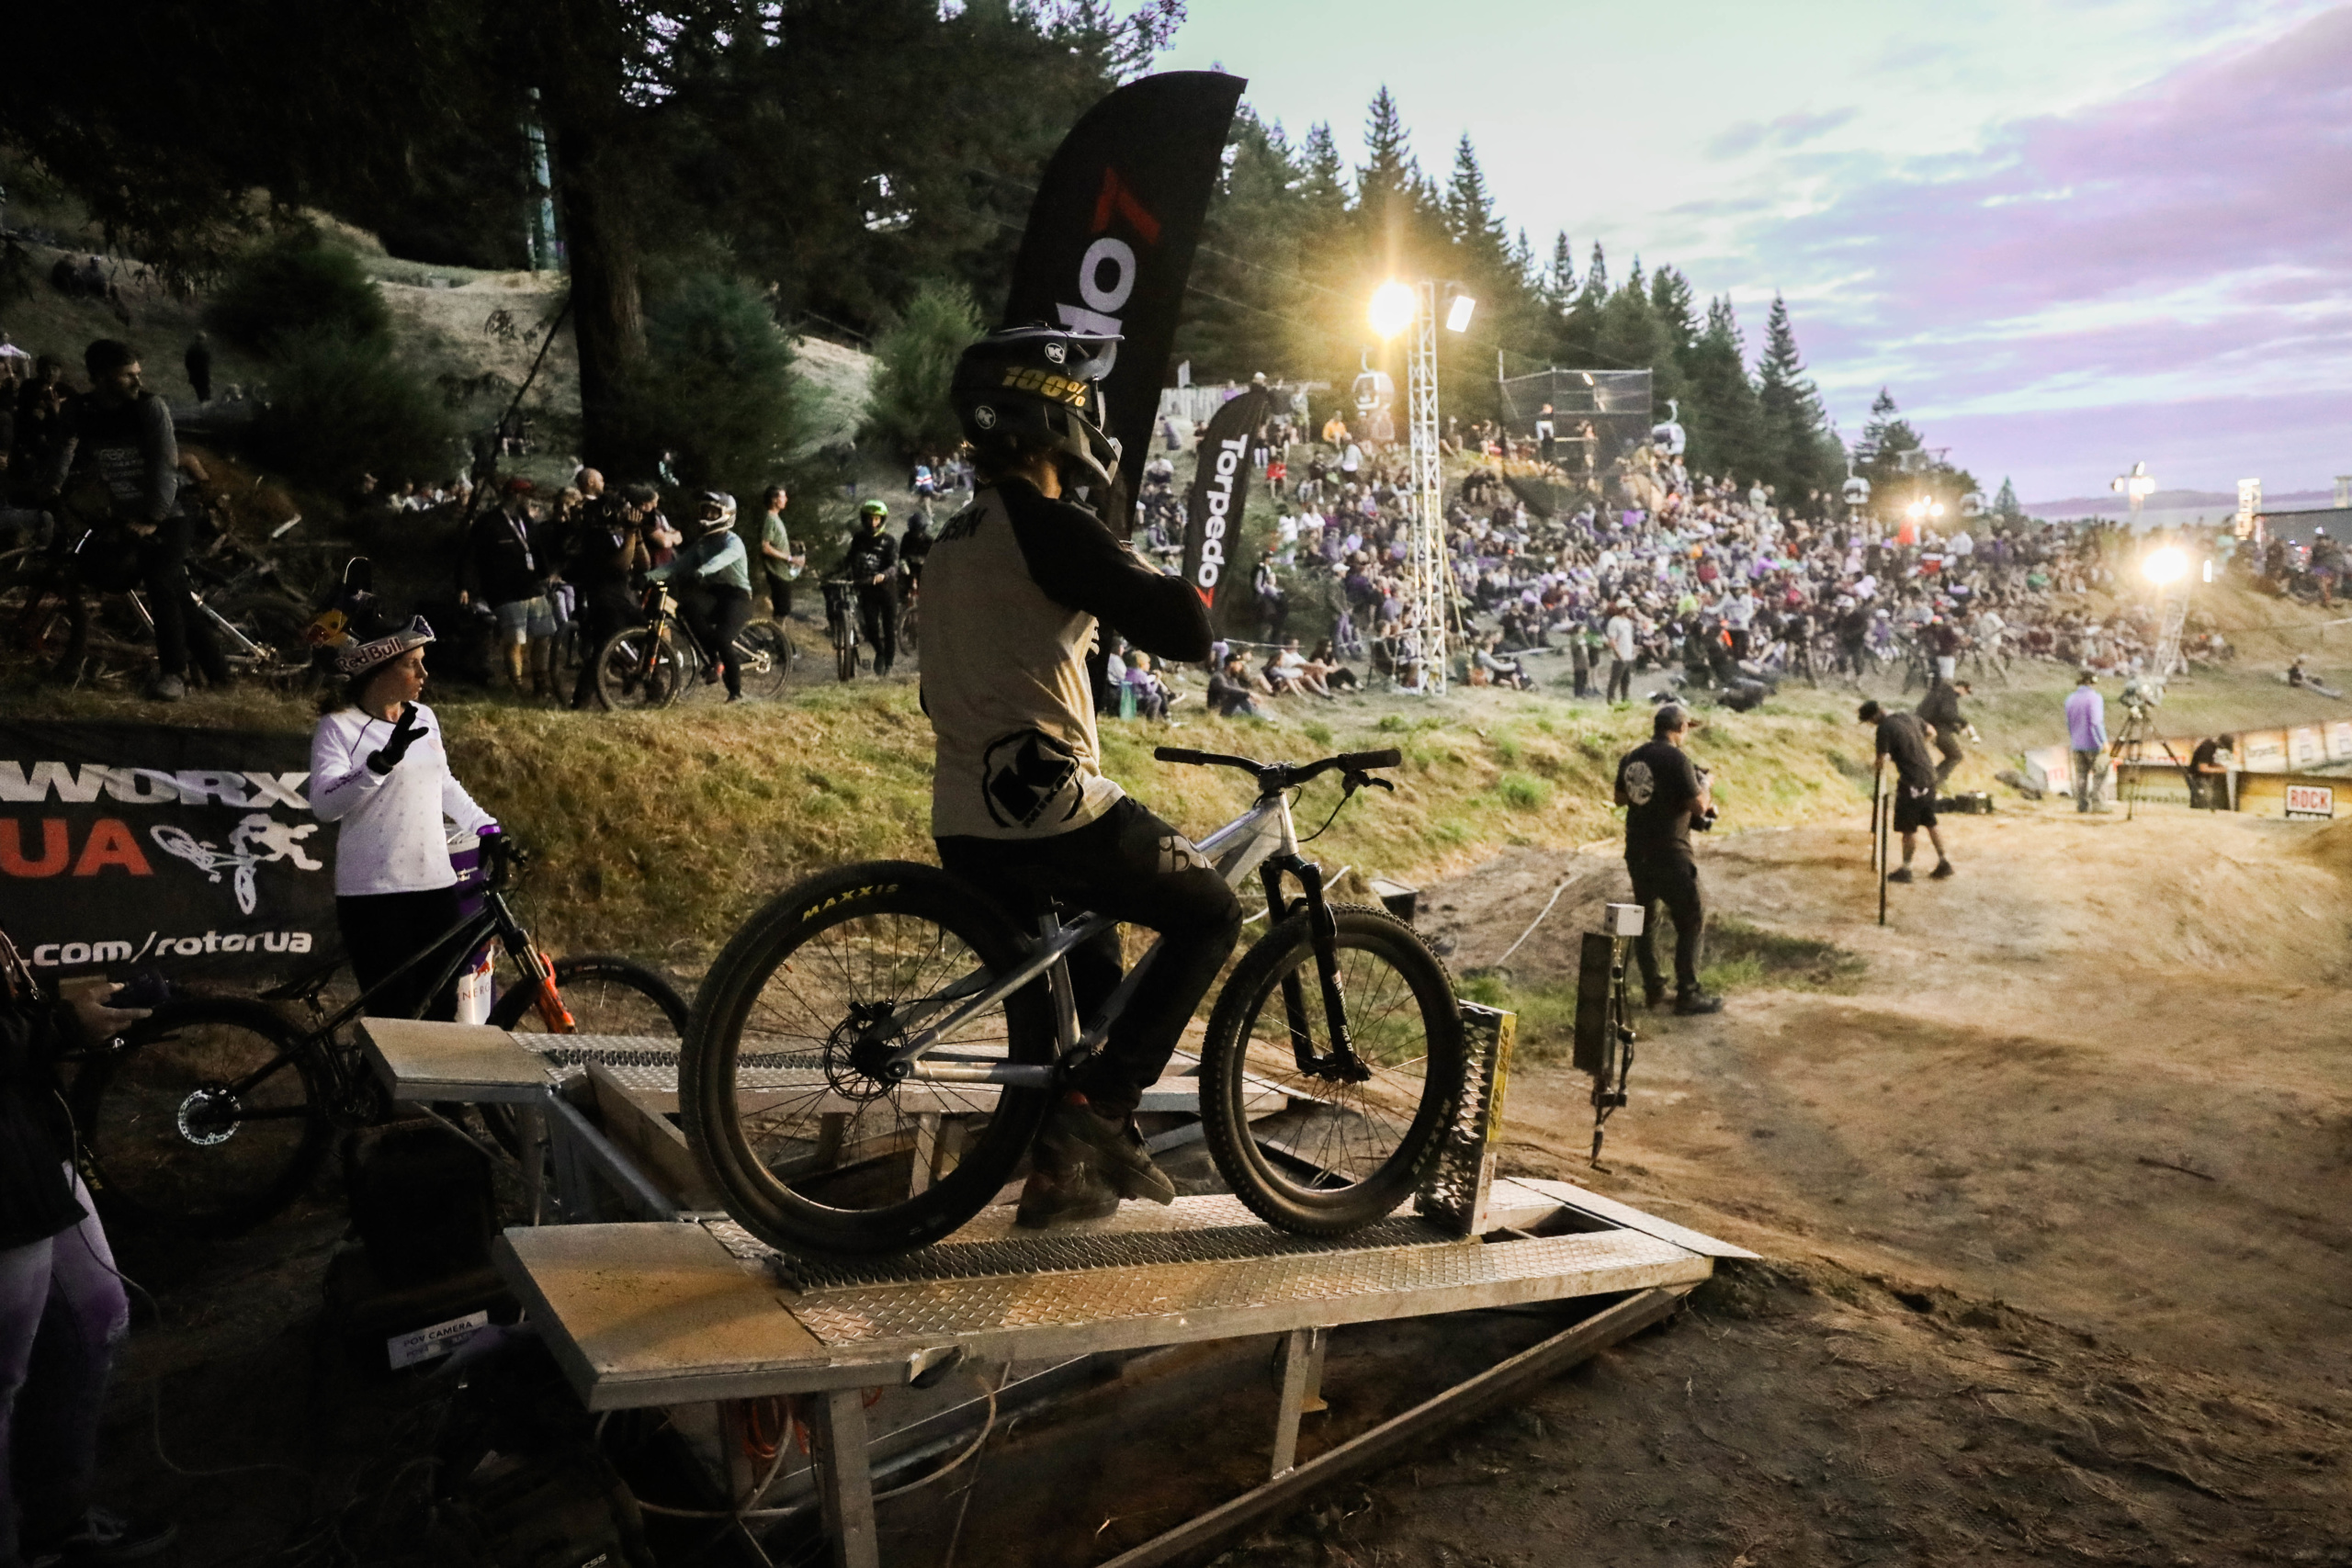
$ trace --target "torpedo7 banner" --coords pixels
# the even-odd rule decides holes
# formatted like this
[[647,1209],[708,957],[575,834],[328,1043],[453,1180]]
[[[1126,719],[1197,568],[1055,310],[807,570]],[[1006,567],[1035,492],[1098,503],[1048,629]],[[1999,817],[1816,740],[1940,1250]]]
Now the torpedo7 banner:
[[1110,434],[1122,443],[1121,490],[1136,495],[1191,266],[1209,199],[1221,171],[1224,144],[1245,80],[1218,73],[1180,72],[1146,77],[1107,95],[1071,129],[1044,174],[1027,221],[1002,321],[1008,328],[1041,321],[1078,332],[1118,334],[1122,340],[1104,386]]
[[103,972],[118,978],[151,966],[174,978],[254,976],[285,972],[338,948],[333,895],[333,829],[315,821],[307,800],[308,740],[300,734],[210,731],[129,724],[0,722],[0,919],[38,974],[54,977]]
[[1250,478],[1248,446],[1268,417],[1272,399],[1263,389],[1252,389],[1227,400],[1210,419],[1198,443],[1196,474],[1188,497],[1182,572],[1214,616],[1223,585],[1238,578],[1247,586],[1250,567],[1235,557]]

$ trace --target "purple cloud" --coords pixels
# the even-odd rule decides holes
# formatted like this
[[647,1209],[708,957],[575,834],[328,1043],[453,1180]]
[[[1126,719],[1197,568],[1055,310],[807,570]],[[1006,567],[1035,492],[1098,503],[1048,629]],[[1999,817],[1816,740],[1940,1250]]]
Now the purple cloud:
[[[1799,305],[1808,356],[1832,378],[1839,407],[1852,402],[1841,367],[1894,384],[1899,399],[1955,411],[1932,432],[1937,439],[1992,447],[1954,453],[1981,469],[2058,468],[2071,444],[2096,439],[2101,464],[2121,448],[2159,460],[2158,442],[2174,445],[2165,482],[2225,487],[2259,450],[2299,484],[2350,465],[2343,416],[2351,403],[2352,320],[2352,8],[2342,8],[2256,46],[2200,59],[2135,92],[2078,113],[2015,122],[1983,153],[1891,170],[1874,154],[1794,154],[1789,168],[1847,188],[1821,209],[1748,234],[1776,283],[1804,299],[1804,277],[1863,279]],[[2282,400],[2237,389],[2253,385],[2327,388],[2324,396]],[[2008,416],[1961,413],[2007,395],[2035,411]]]

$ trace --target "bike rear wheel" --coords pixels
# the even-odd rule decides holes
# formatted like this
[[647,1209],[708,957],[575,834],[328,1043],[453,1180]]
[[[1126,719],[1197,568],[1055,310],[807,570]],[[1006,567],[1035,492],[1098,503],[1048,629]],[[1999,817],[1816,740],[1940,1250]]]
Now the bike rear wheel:
[[[934,867],[906,862],[845,867],[802,882],[759,911],[720,954],[697,996],[681,1062],[680,1101],[689,1143],[736,1221],[777,1247],[821,1253],[876,1253],[917,1247],[951,1233],[988,1204],[1015,1170],[1050,1105],[1050,1089],[908,1081],[892,1085],[875,1075],[876,1058],[909,1036],[908,1009],[953,987],[1017,966],[1023,953],[1003,915],[975,889]],[[1036,983],[958,1026],[930,1059],[1051,1065],[1054,1035],[1044,986]]]
[[120,1047],[85,1064],[75,1077],[72,1098],[85,1178],[107,1222],[130,1228],[219,1237],[248,1230],[283,1210],[309,1183],[327,1152],[332,1133],[308,1037],[272,1007],[243,998],[193,998],[165,1005],[129,1030]]
[[1277,1227],[1309,1234],[1334,1235],[1378,1221],[1408,1199],[1430,1171],[1459,1105],[1468,1062],[1456,1001],[1443,964],[1411,928],[1379,908],[1333,905],[1342,995],[1351,1043],[1369,1077],[1351,1083],[1302,1069],[1298,1055],[1328,1056],[1334,1038],[1317,975],[1309,916],[1300,913],[1282,921],[1242,956],[1211,1014],[1202,1062],[1201,1107],[1207,1144],[1225,1179],[1253,1212]]
[[9,585],[1,603],[10,653],[27,661],[41,680],[71,682],[78,676],[86,650],[89,632],[88,609],[78,591],[51,576],[35,572]]
[[601,699],[608,708],[660,708],[673,705],[688,678],[684,654],[674,642],[665,638],[656,642],[651,627],[637,627],[616,634],[597,651],[595,684]]
[[223,618],[260,651],[250,655],[232,646],[223,649],[232,666],[253,678],[277,688],[292,688],[308,682],[312,666],[312,647],[305,636],[311,618],[300,607],[273,594],[240,596],[217,608]]
[[783,689],[796,653],[781,624],[769,618],[750,622],[733,641],[734,654],[740,662],[742,688],[748,695],[775,697]]

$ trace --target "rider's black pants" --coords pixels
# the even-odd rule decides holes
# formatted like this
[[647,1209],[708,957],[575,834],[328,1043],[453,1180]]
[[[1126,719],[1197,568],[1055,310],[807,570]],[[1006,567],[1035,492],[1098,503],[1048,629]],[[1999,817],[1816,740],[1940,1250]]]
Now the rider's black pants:
[[163,675],[186,676],[191,653],[208,681],[217,687],[226,687],[232,673],[208,618],[194,610],[186,562],[194,525],[185,514],[176,514],[162,521],[153,534],[136,537],[136,551],[154,624],[159,671]]
[[[1094,822],[1067,833],[1025,841],[949,836],[936,840],[943,866],[990,893],[1028,934],[1050,902],[1060,904],[1066,915],[1086,909],[1159,931],[1166,942],[1099,1055],[1074,1083],[1098,1111],[1114,1117],[1133,1113],[1144,1089],[1159,1079],[1186,1026],[1238,938],[1241,908],[1234,893],[1186,838],[1131,799],[1123,799]],[[1068,955],[1073,992],[1081,1021],[1092,1018],[1123,975],[1115,928]]]
[[[364,993],[382,982],[412,956],[433,950],[436,940],[456,926],[460,915],[460,892],[455,888],[336,897],[336,919],[356,981]],[[451,955],[445,950],[424,958],[366,1008],[369,1017],[456,1020],[456,980],[428,995],[426,987]]]
[[856,591],[861,635],[874,649],[875,672],[877,676],[888,673],[896,659],[898,610],[895,590],[889,583],[878,585],[862,584]]
[[682,615],[718,665],[729,695],[740,695],[741,684],[741,671],[733,652],[733,641],[751,619],[752,608],[749,591],[724,585],[707,584],[685,588],[678,596]]

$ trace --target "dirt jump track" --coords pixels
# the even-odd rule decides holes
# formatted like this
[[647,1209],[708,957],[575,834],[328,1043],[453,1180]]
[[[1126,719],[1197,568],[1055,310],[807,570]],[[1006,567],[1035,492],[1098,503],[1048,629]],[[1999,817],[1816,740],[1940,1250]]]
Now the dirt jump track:
[[[1601,1172],[1590,1169],[1585,1083],[1538,1024],[1512,1090],[1506,1168],[1575,1178],[1755,1248],[1771,1261],[1708,1286],[1682,1325],[1622,1347],[1407,1478],[1237,1553],[1234,1561],[1479,1563],[2133,1562],[2352,1562],[2346,1422],[2352,1415],[2352,1077],[2343,987],[2352,913],[2352,824],[2326,828],[2143,807],[2136,822],[2047,803],[1945,822],[1958,878],[1896,888],[1882,930],[1862,827],[1752,832],[1701,845],[1711,918],[1836,944],[1818,989],[1744,988],[1717,1018],[1649,1016],[1628,1107],[1611,1123]],[[1432,929],[1453,938],[1459,970],[1493,964],[1564,879],[1568,890],[1508,966],[1521,992],[1571,980],[1575,938],[1624,886],[1612,844],[1569,856],[1522,849],[1429,891]]]

